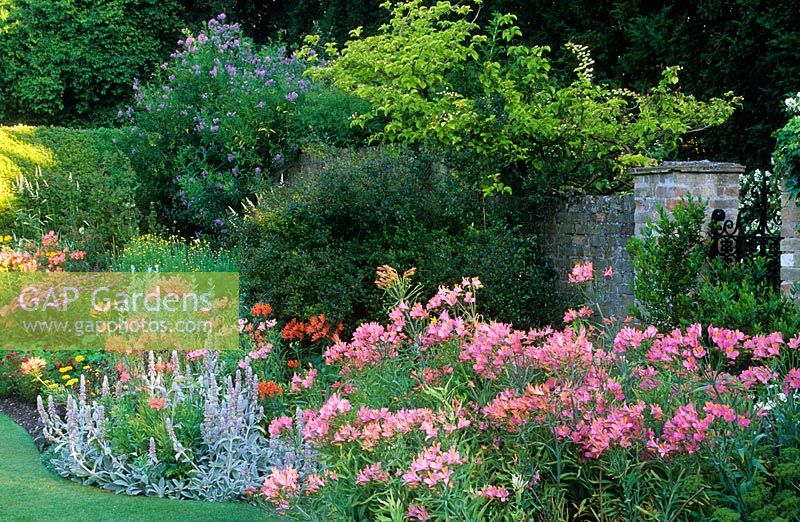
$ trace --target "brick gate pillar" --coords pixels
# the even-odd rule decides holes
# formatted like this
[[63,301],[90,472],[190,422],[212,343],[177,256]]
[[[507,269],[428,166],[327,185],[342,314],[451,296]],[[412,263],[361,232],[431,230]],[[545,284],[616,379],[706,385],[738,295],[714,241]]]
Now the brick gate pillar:
[[724,210],[727,218],[735,221],[739,206],[739,177],[745,170],[744,166],[734,163],[721,163],[706,161],[693,161],[689,162],[665,162],[658,166],[633,170],[635,182],[634,187],[635,208],[634,221],[634,235],[639,237],[643,227],[648,221],[658,220],[658,206],[670,211],[680,204],[681,198],[689,194],[700,197],[708,203],[707,224],[710,220],[711,213],[715,208]]
[[788,293],[794,284],[800,281],[800,232],[798,232],[798,224],[800,224],[800,209],[795,198],[784,189],[781,199],[781,241],[780,245],[781,253],[781,289]]

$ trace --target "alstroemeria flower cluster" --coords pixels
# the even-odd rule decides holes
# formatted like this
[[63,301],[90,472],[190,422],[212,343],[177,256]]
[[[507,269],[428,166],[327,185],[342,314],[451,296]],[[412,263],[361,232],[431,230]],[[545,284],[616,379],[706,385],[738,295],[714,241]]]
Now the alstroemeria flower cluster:
[[85,251],[71,249],[60,245],[59,239],[55,231],[50,231],[43,235],[39,244],[33,243],[24,249],[0,248],[0,270],[15,272],[35,272],[39,271],[50,272],[62,272],[66,269],[71,270],[79,269],[79,266],[70,267],[70,262],[79,262],[85,259]]
[[399,436],[415,433],[423,435],[425,440],[435,439],[442,433],[450,433],[471,425],[471,415],[466,409],[458,408],[454,410],[458,417],[451,423],[447,417],[428,408],[402,409],[391,413],[388,408],[374,409],[361,406],[354,419],[342,417],[339,412],[346,413],[349,409],[339,408],[334,410],[328,406],[333,398],[335,403],[340,404],[339,396],[333,395],[319,412],[308,410],[304,412],[305,429],[304,436],[307,441],[318,443],[323,442],[334,445],[340,445],[346,443],[355,443],[364,449],[372,449],[382,442],[391,440]]
[[352,342],[338,342],[324,352],[324,357],[326,364],[341,363],[341,371],[345,376],[353,370],[359,370],[369,366],[373,366],[385,359],[391,359],[397,356],[397,351],[404,337],[399,329],[393,325],[387,328],[377,323],[369,323],[359,326],[353,334]]
[[466,461],[461,457],[455,446],[451,446],[448,451],[442,451],[440,443],[436,442],[421,452],[412,462],[408,470],[401,476],[404,483],[413,487],[424,485],[433,490],[440,483],[446,487],[450,486],[450,481],[454,467],[462,464]]
[[382,469],[382,463],[379,461],[364,468],[358,472],[356,479],[356,485],[364,485],[373,482],[385,482],[389,480],[389,476],[387,472]]
[[282,468],[275,467],[265,479],[261,489],[261,493],[269,502],[273,504],[280,510],[285,510],[289,508],[291,500],[300,495],[301,489],[298,471],[290,466]]
[[502,485],[500,486],[488,485],[480,489],[476,494],[477,496],[486,498],[491,499],[499,500],[501,502],[506,502],[511,494],[506,487]]
[[571,272],[568,276],[568,282],[571,284],[578,284],[590,281],[593,279],[593,264],[590,260],[585,262],[575,264]]
[[316,376],[319,372],[313,368],[308,370],[308,371],[304,377],[302,377],[296,373],[292,376],[290,390],[292,392],[299,392],[304,389],[308,389],[312,387]]
[[[600,466],[609,459],[637,459],[665,464],[719,447],[722,438],[744,436],[771,411],[753,399],[752,393],[783,391],[785,397],[800,387],[800,368],[790,367],[799,357],[800,337],[785,342],[781,333],[748,336],[737,330],[697,324],[663,333],[651,326],[639,328],[626,323],[613,335],[589,320],[579,321],[560,330],[549,328],[518,330],[509,324],[485,320],[475,312],[473,297],[480,281],[466,280],[453,288],[441,288],[427,304],[401,301],[389,311],[387,324],[369,323],[359,326],[349,341],[340,341],[323,354],[327,363],[340,369],[339,381],[320,407],[304,409],[301,421],[303,440],[331,458],[332,466],[343,466],[356,491],[391,491],[395,498],[406,498],[409,518],[426,518],[431,507],[426,496],[453,486],[455,472],[473,500],[484,499],[489,509],[501,510],[532,487],[525,471],[531,466],[519,464],[518,441],[541,441],[549,447],[556,443],[581,465]],[[376,405],[370,392],[377,368],[392,378],[388,393],[392,400]],[[269,429],[271,436],[280,437],[293,429],[289,417],[274,420]],[[295,374],[291,386],[298,391],[317,386],[313,379]],[[575,279],[591,277],[591,266],[576,267]],[[465,455],[476,455],[467,467]],[[589,310],[574,315],[589,318]]]

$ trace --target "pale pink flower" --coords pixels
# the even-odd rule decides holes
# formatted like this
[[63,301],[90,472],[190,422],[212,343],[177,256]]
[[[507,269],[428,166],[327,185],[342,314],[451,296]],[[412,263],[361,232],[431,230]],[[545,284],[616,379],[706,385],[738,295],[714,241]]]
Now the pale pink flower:
[[200,358],[205,356],[207,354],[207,350],[193,350],[186,353],[186,359],[190,361],[192,361]]
[[579,284],[593,279],[593,263],[589,260],[584,263],[577,263],[573,268],[571,272],[568,276],[568,282],[571,284]]
[[293,418],[286,416],[273,419],[270,423],[268,427],[268,432],[272,438],[278,438],[285,431],[290,431],[293,426]]
[[757,335],[748,340],[744,343],[744,347],[753,350],[753,359],[768,358],[772,358],[778,356],[783,342],[782,336],[780,332],[775,332],[765,336],[761,335]]
[[387,482],[389,479],[389,474],[382,469],[382,463],[379,461],[364,468],[357,473],[356,482],[357,485],[365,485],[371,482]]
[[749,388],[758,383],[765,384],[769,383],[770,381],[778,378],[778,374],[770,368],[766,366],[759,366],[748,368],[739,375],[739,379],[745,388]]
[[298,482],[299,476],[298,471],[290,465],[282,468],[274,467],[270,473],[265,479],[261,489],[262,495],[271,503],[277,506],[278,510],[283,511],[287,510],[290,506],[290,500],[296,497],[300,494],[300,486]]
[[708,332],[712,340],[720,351],[724,352],[728,359],[735,360],[738,356],[740,352],[737,348],[740,343],[745,340],[746,336],[741,332],[737,330],[731,330],[723,328],[717,328],[709,325]]
[[421,505],[411,504],[408,508],[406,514],[407,518],[411,519],[415,519],[420,522],[427,522],[430,517],[426,508]]
[[501,502],[506,502],[510,494],[506,487],[502,485],[501,486],[487,485],[480,489],[476,494],[477,496],[486,498],[490,500],[495,499]]
[[267,343],[255,350],[249,353],[249,357],[252,359],[266,359],[271,351],[273,347],[273,343]]
[[325,479],[316,473],[311,473],[305,477],[304,482],[304,488],[307,493],[314,493],[320,490],[326,483]]
[[568,309],[565,313],[563,321],[568,324],[580,318],[592,317],[593,313],[593,310],[586,306],[584,306],[578,310]]
[[789,370],[784,379],[785,384],[790,388],[795,390],[800,389],[800,369],[796,368],[791,368],[793,369]]
[[449,488],[452,471],[451,467],[464,463],[454,445],[446,452],[441,451],[440,443],[436,442],[431,446],[423,450],[412,462],[409,468],[402,476],[404,483],[409,486],[414,487],[424,484],[432,490],[437,484],[442,483]]
[[312,387],[316,376],[317,376],[318,372],[316,369],[311,369],[307,372],[306,376],[301,378],[296,372],[291,380],[290,392],[299,392],[303,389],[308,389]]
[[57,234],[51,230],[42,236],[42,245],[45,247],[57,247],[59,242]]

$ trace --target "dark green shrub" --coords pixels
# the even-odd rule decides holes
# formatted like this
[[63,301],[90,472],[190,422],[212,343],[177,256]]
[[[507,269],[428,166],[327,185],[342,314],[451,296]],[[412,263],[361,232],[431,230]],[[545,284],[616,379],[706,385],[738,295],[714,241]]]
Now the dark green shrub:
[[632,238],[628,247],[635,273],[634,293],[637,300],[639,318],[662,328],[676,326],[686,319],[695,316],[697,301],[697,291],[698,275],[706,264],[707,254],[702,239],[705,204],[690,198],[686,203],[675,208],[671,216],[664,208],[659,208],[659,218],[656,222],[647,224],[643,230],[641,238]]
[[487,229],[476,225],[484,223],[478,194],[468,190],[449,173],[430,160],[395,151],[369,150],[358,153],[340,151],[329,156],[320,170],[270,190],[236,225],[247,300],[275,303],[280,319],[324,313],[332,320],[353,324],[356,320],[377,317],[381,311],[380,291],[374,286],[375,268],[386,263],[401,269],[417,267],[416,279],[430,290],[441,284],[457,282],[463,276],[480,276],[487,285],[479,302],[484,302],[484,312],[498,318],[525,324],[549,320],[554,307],[553,292],[554,275],[537,250],[534,239],[493,219],[490,208]]
[[77,243],[81,249],[91,252],[119,247],[136,233],[137,214],[134,199],[136,177],[127,158],[117,150],[116,140],[120,132],[109,129],[81,130],[49,127],[14,126],[0,128],[0,232],[30,239],[39,236],[43,230],[55,230],[63,240]]
[[106,124],[112,121],[112,114],[130,93],[132,79],[148,76],[177,39],[182,23],[179,17],[180,2],[173,0],[0,0],[0,119],[9,122],[72,124],[89,122]]
[[704,240],[706,204],[690,197],[669,214],[663,209],[659,209],[659,220],[646,225],[640,238],[631,238],[628,247],[635,273],[634,292],[637,302],[637,315],[639,319],[663,329],[695,323],[720,325],[752,334],[781,330],[787,336],[800,329],[800,315],[796,306],[778,290],[772,288],[766,280],[766,265],[763,259],[748,259],[736,264],[728,264],[719,259],[709,261],[708,246]]
[[796,306],[784,294],[770,286],[767,279],[766,262],[761,258],[754,258],[735,265],[718,260],[709,263],[704,281],[698,287],[698,309],[696,313],[697,320],[705,324],[724,325],[728,328],[753,333],[762,333],[781,331],[787,338],[800,330],[800,314]]

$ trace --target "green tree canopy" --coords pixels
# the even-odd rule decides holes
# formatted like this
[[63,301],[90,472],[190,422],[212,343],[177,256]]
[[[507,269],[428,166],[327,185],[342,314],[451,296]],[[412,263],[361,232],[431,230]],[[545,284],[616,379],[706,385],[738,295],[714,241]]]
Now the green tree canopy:
[[624,171],[630,166],[649,164],[670,154],[684,134],[722,123],[734,112],[732,94],[702,102],[678,89],[678,67],[665,68],[659,83],[642,94],[596,82],[588,49],[580,45],[567,44],[579,63],[570,79],[565,81],[552,74],[547,47],[525,45],[513,15],[496,14],[485,31],[474,21],[479,3],[454,5],[443,0],[430,5],[420,0],[384,4],[393,14],[376,35],[363,36],[358,28],[341,50],[330,44],[325,50],[334,59],[309,71],[312,76],[329,80],[338,88],[369,101],[372,109],[355,117],[355,125],[379,119],[386,123],[373,137],[379,141],[422,145],[469,154],[495,183],[519,181],[530,195],[541,196],[564,187],[604,191],[625,182]]

